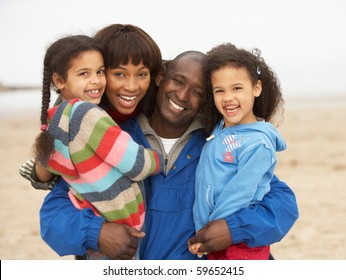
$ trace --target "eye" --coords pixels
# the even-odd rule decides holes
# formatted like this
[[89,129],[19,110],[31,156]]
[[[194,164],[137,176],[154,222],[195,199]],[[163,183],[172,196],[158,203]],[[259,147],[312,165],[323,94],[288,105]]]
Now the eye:
[[97,74],[104,75],[105,73],[105,69],[101,69],[97,71]]
[[198,97],[202,98],[203,96],[203,92],[201,90],[195,89],[194,91],[193,89],[193,94]]
[[215,94],[222,94],[225,92],[221,89],[216,89],[212,92]]
[[138,74],[139,77],[144,79],[145,78],[149,75],[149,72],[142,72]]
[[181,85],[185,84],[184,83],[183,80],[175,78],[173,78],[173,80],[176,84]]
[[119,78],[124,77],[125,77],[125,74],[122,72],[114,72],[113,75],[117,77],[121,77]]
[[88,76],[88,72],[86,71],[82,71],[84,72],[80,72],[79,75],[82,76]]

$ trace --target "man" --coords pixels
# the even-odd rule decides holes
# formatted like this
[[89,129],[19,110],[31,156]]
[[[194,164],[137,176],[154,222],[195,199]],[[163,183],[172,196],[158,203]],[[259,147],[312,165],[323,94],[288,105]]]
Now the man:
[[[202,64],[206,56],[199,52],[191,51],[183,53],[177,57],[158,75],[156,82],[159,87],[153,111],[146,111],[136,119],[129,120],[122,125],[123,129],[128,131],[136,142],[159,151],[165,156],[165,171],[146,180],[145,184],[146,202],[145,237],[141,241],[139,259],[193,259],[197,257],[189,252],[187,242],[201,242],[200,252],[205,252],[222,250],[233,243],[245,242],[250,246],[268,245],[281,240],[292,226],[298,217],[298,211],[294,194],[286,185],[275,177],[271,184],[271,190],[260,203],[241,210],[224,219],[209,222],[195,238],[192,210],[194,198],[194,183],[196,167],[205,139],[199,113],[203,103],[204,90]],[[41,236],[60,255],[74,254],[81,255],[89,248],[98,250],[114,259],[132,259],[137,249],[137,237],[143,237],[141,233],[125,225],[104,222],[103,218],[94,216],[87,208],[81,211],[75,209],[69,200],[66,183],[62,179],[47,196],[41,208]]]

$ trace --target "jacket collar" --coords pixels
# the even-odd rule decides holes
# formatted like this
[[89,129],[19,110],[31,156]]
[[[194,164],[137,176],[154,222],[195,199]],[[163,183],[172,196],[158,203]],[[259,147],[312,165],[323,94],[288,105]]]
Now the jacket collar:
[[163,156],[165,160],[165,173],[167,174],[174,164],[178,158],[181,152],[193,134],[195,132],[204,128],[199,115],[197,115],[188,128],[185,132],[175,144],[169,154],[166,154],[162,143],[159,136],[157,134],[152,128],[149,123],[148,119],[144,114],[139,114],[138,121],[145,137],[148,141],[152,149],[159,151]]

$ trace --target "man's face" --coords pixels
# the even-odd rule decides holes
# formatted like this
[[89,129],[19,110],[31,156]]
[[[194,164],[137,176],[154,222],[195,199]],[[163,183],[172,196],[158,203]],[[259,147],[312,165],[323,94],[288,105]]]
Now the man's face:
[[159,89],[157,95],[157,106],[155,119],[156,117],[162,122],[162,125],[168,126],[172,129],[175,129],[185,131],[192,121],[200,109],[203,95],[204,95],[202,66],[200,62],[193,60],[188,57],[183,57],[175,63],[159,83]]

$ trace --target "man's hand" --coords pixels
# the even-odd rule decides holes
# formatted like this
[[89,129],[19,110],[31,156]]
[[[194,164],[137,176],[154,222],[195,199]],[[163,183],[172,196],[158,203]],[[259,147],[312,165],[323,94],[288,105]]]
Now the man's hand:
[[188,240],[188,246],[197,243],[202,243],[197,252],[203,253],[207,253],[213,251],[220,251],[226,248],[232,244],[232,239],[227,223],[225,219],[221,219],[219,220],[211,221],[200,230],[196,234],[196,235]]
[[99,237],[99,248],[100,252],[112,259],[133,259],[137,249],[138,243],[136,238],[142,238],[145,234],[132,228],[127,225],[122,224],[110,223],[105,222],[102,226]]

